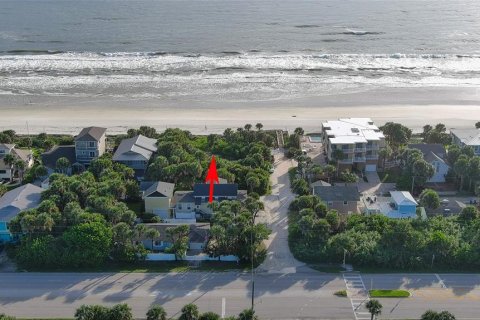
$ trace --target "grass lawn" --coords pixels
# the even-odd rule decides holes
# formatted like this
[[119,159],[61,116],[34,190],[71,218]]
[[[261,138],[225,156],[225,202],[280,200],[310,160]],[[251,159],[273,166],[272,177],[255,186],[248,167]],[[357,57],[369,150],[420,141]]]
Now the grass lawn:
[[391,169],[392,170],[387,170],[384,172],[378,172],[379,177],[382,183],[397,183],[397,182],[401,175],[401,173],[399,170]]
[[248,265],[240,264],[233,262],[205,261],[198,264],[194,264],[188,261],[160,261],[158,262],[145,262],[134,264],[107,264],[101,267],[95,268],[71,269],[66,268],[56,269],[29,270],[27,271],[48,272],[81,272],[85,273],[94,272],[106,272],[139,273],[167,273],[174,272],[178,273],[189,272],[223,272],[236,270],[237,271],[241,271],[250,270]]
[[478,269],[473,268],[469,269],[460,269],[441,267],[425,268],[403,269],[397,269],[385,267],[365,266],[355,267],[355,270],[364,273],[376,274],[381,273],[386,274],[409,273],[451,273],[478,273]]
[[333,294],[339,297],[347,297],[347,291],[345,290],[341,290],[336,292]]
[[376,289],[374,290],[369,290],[369,293],[370,297],[375,298],[402,298],[409,297],[410,295],[409,291],[403,290],[382,290]]

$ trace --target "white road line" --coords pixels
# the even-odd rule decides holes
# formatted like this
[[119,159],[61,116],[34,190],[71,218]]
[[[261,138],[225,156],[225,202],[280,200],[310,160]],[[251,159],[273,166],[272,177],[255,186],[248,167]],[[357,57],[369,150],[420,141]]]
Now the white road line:
[[443,281],[438,274],[435,274],[436,278],[438,279],[439,283],[442,287],[442,288],[446,289],[447,288]]
[[226,303],[226,299],[224,296],[222,299],[222,309],[221,318],[224,319],[225,315]]

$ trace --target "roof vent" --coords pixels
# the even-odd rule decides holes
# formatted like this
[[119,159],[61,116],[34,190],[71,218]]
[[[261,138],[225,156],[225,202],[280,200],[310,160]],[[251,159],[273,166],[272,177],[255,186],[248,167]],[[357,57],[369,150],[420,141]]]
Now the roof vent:
[[359,133],[359,129],[357,128],[351,128],[351,131],[354,133]]

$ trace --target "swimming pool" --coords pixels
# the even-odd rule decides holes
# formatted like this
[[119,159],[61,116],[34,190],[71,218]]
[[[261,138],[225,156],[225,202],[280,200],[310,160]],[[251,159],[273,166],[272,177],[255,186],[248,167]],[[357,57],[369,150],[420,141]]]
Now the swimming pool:
[[323,142],[322,141],[322,139],[320,135],[315,135],[313,136],[309,136],[309,138],[310,142],[317,143]]

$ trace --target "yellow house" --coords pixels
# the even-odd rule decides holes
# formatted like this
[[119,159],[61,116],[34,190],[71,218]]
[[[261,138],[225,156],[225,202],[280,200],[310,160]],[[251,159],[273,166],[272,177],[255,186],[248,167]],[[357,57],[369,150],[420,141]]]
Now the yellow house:
[[145,212],[154,214],[159,216],[164,219],[170,218],[170,206],[173,195],[174,188],[175,184],[164,182],[159,181],[153,183],[149,188],[144,191],[143,196],[144,201],[145,205]]

